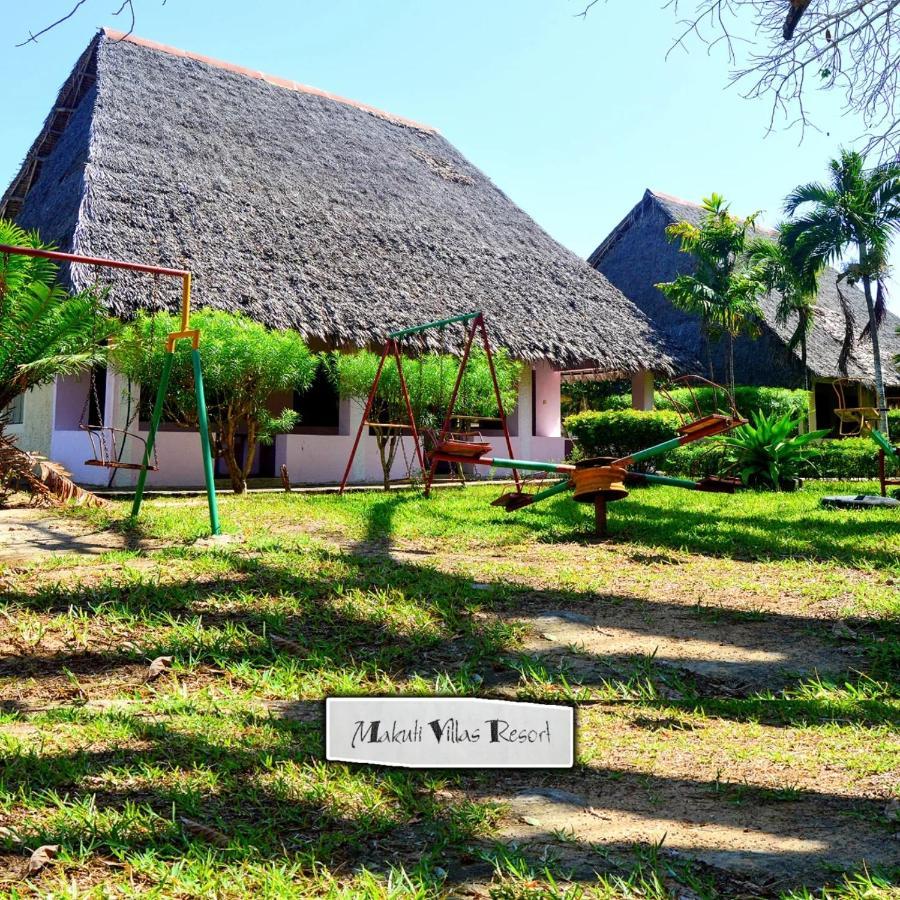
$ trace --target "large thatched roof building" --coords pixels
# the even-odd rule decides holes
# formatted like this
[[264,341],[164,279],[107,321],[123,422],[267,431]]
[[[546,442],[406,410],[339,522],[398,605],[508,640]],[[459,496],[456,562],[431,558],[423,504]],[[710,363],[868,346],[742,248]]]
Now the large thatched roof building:
[[[72,251],[186,267],[194,271],[196,303],[245,312],[270,326],[295,328],[311,339],[335,346],[371,344],[396,328],[472,309],[484,308],[495,339],[518,358],[561,366],[592,365],[611,370],[668,369],[674,360],[645,318],[610,283],[546,233],[434,129],[309,87],[104,30],[92,41],[60,93],[53,111],[0,205],[0,212]],[[112,296],[115,312],[127,315],[148,301],[126,278]],[[90,280],[92,272],[74,272],[76,282]]]
[[[666,226],[681,220],[699,224],[704,213],[700,205],[647,189],[641,200],[594,251],[588,260],[644,312],[663,335],[681,348],[683,355],[697,359],[698,371],[704,371],[706,354],[699,319],[676,309],[655,285],[672,280],[680,273],[690,271],[693,262],[665,235]],[[841,308],[836,285],[837,271],[827,269],[821,276],[814,326],[807,340],[808,369],[814,381],[829,382],[846,379],[851,383],[843,389],[846,404],[862,405],[875,379],[871,345],[867,340],[855,345],[847,363],[847,374],[841,372],[838,364],[845,333],[845,318]],[[783,325],[776,322],[775,312],[779,297],[773,294],[762,299],[764,318],[758,339],[740,338],[735,344],[735,377],[739,384],[800,387],[804,382],[799,350],[790,353],[786,347],[795,323]],[[899,318],[890,313],[880,331],[883,369],[891,401],[900,404],[900,375],[893,359],[900,353]],[[843,288],[854,309],[858,332],[867,320],[865,301],[861,291],[847,287]],[[830,386],[819,390],[818,406],[834,406],[838,399]],[[713,347],[713,359],[717,373],[724,373],[723,346]]]
[[[559,420],[560,368],[579,367],[616,375],[675,370],[680,362],[647,319],[610,281],[555,241],[433,128],[309,87],[109,31],[101,31],[88,46],[63,87],[44,126],[0,204],[0,212],[68,251],[191,269],[195,304],[246,313],[269,326],[297,328],[315,347],[350,348],[380,344],[391,330],[476,309],[485,311],[492,339],[532,369],[523,380],[513,427],[520,454],[557,458],[564,452]],[[329,481],[339,476],[357,413],[327,398],[335,410],[319,421],[303,408],[304,425],[259,455],[267,472],[286,461],[300,481]],[[75,422],[87,385],[62,383],[55,388],[53,436],[42,446],[88,481],[98,473],[80,466],[87,452]],[[178,306],[178,291],[154,293],[147,278],[109,272],[111,309],[126,317],[147,306]],[[199,458],[179,448],[183,435],[163,433],[159,443],[163,472],[150,477],[161,484],[199,482]],[[110,373],[104,404],[115,421],[120,394]],[[95,272],[75,265],[69,275],[76,288],[94,281]],[[356,479],[373,477],[371,452]],[[448,347],[460,334],[452,331],[443,338]]]

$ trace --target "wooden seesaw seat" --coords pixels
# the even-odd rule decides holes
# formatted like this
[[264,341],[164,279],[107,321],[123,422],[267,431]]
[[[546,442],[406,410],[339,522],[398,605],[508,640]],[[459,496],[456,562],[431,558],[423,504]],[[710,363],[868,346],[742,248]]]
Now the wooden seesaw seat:
[[723,433],[732,429],[738,425],[744,424],[745,420],[738,420],[726,415],[717,413],[704,416],[683,425],[677,429],[678,434],[693,441]]
[[581,460],[575,464],[575,470],[570,477],[573,488],[573,497],[577,502],[592,503],[599,499],[610,501],[621,499],[628,496],[628,491],[623,484],[628,473],[624,466],[610,464],[611,459],[602,457]]

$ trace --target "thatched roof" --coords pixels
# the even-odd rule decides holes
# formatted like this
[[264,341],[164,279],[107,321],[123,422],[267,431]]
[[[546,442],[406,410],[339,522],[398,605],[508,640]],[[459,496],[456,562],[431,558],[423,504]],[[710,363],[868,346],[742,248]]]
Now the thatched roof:
[[[332,347],[378,343],[392,330],[470,310],[484,309],[493,338],[520,359],[630,372],[646,367],[670,371],[675,361],[645,318],[609,281],[556,242],[434,129],[321,91],[104,30],[90,44],[60,94],[53,112],[0,206],[0,211],[71,251],[190,268],[195,276],[195,303],[244,312],[273,327],[289,326]],[[121,275],[110,300],[115,312],[126,317],[148,303],[147,283]],[[94,277],[76,266],[71,276],[78,287]]]
[[[656,326],[687,353],[701,358],[704,352],[697,318],[677,311],[654,285],[690,269],[690,258],[679,252],[677,244],[668,243],[665,226],[678,221],[689,221],[699,225],[704,213],[700,205],[648,189],[641,200],[590,256],[589,262],[606,276],[646,313]],[[793,330],[792,323],[780,326],[774,318],[779,296],[773,293],[761,302],[765,318],[762,336],[756,340],[740,340],[735,347],[737,379],[739,383],[796,386],[802,384],[799,350],[789,355],[785,345]],[[837,271],[828,268],[821,276],[814,326],[807,340],[808,366],[813,375],[823,378],[843,378],[837,366],[846,328],[836,286]],[[900,375],[892,359],[900,353],[899,318],[890,313],[879,332],[885,381],[890,385],[900,385]],[[866,340],[855,347],[848,362],[847,373],[849,378],[871,384],[875,378],[870,341]],[[866,304],[861,290],[843,287],[854,309],[858,333],[867,320]]]

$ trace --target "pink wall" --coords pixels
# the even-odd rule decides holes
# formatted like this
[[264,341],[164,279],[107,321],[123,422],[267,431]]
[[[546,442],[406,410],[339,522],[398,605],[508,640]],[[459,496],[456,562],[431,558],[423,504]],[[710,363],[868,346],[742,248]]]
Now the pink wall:
[[[522,458],[561,461],[564,455],[564,441],[560,434],[560,374],[544,364],[537,364],[534,377],[535,419],[532,423],[532,369],[524,365],[517,404],[510,421],[514,454]],[[276,473],[284,463],[294,483],[335,484],[341,479],[362,414],[360,404],[344,402],[341,408],[341,433],[337,435],[288,434],[276,436],[275,453]],[[109,476],[108,470],[84,466],[83,462],[90,456],[90,444],[86,435],[76,429],[88,382],[65,379],[57,384],[57,417],[52,440],[53,458],[65,465],[81,483],[105,486]],[[163,430],[157,436],[158,472],[148,472],[147,485],[153,487],[199,487],[203,482],[199,433]],[[375,438],[364,433],[349,481],[355,484],[381,484],[381,466]],[[121,384],[111,375],[107,398],[107,422],[122,418],[120,406]],[[137,473],[122,470],[116,475],[115,486],[124,487],[135,484]],[[144,447],[139,441],[131,440],[124,458],[139,462]],[[393,478],[404,478],[407,470],[402,451],[398,450],[392,473]],[[495,455],[504,456],[508,453],[501,434],[488,437]],[[483,468],[474,473],[483,477],[506,478],[508,471]],[[403,440],[410,460],[415,459],[411,438]]]
[[553,369],[546,363],[538,363],[534,368],[535,391],[536,391],[534,434],[537,436],[559,438],[562,432],[561,419],[561,373]]

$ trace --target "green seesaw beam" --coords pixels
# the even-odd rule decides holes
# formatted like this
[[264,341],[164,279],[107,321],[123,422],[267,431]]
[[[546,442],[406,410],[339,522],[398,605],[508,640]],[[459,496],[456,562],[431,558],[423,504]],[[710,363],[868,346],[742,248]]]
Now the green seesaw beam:
[[890,457],[894,456],[896,451],[886,436],[879,429],[873,429],[871,432],[871,437],[886,454]]
[[638,473],[628,472],[627,479],[636,481],[639,480],[651,484],[657,484],[693,490],[701,490],[702,488],[698,482],[692,480],[645,473]]

